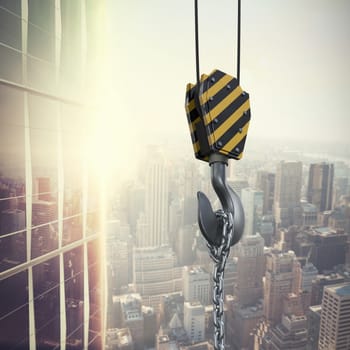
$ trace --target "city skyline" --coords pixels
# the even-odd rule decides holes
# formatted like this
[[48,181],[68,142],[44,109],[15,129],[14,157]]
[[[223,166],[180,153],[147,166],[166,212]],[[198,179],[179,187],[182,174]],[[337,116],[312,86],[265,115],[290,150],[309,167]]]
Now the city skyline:
[[[196,192],[204,192],[216,210],[221,203],[211,186],[209,163],[197,161],[194,156],[184,108],[186,83],[195,81],[193,3],[183,0],[165,3],[158,0],[142,1],[0,0],[0,349],[11,350],[213,350],[214,320],[212,300],[214,264],[198,225]],[[252,120],[242,161],[230,161],[226,170],[227,182],[242,199],[247,225],[241,241],[233,247],[226,263],[223,306],[225,313],[225,343],[232,350],[283,350],[286,346],[300,350],[317,350],[331,334],[333,341],[349,341],[330,332],[325,314],[335,312],[329,297],[344,297],[344,303],[337,308],[340,317],[331,324],[341,328],[347,321],[350,292],[350,144],[346,93],[350,90],[349,62],[350,7],[347,1],[314,0],[286,2],[253,0],[242,4],[242,87],[249,92],[252,105]],[[199,6],[201,73],[210,73],[214,67],[232,74],[235,58],[236,2],[202,0]]]

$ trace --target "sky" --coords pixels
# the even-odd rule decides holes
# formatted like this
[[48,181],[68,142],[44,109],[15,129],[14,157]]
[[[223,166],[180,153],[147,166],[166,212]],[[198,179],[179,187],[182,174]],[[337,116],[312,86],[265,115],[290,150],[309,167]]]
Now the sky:
[[[337,142],[350,148],[350,113],[349,109],[350,87],[350,0],[242,0],[241,87],[249,93],[252,117],[247,137],[270,140],[279,139],[332,143]],[[109,0],[107,10],[107,56],[106,107],[111,118],[110,129],[120,146],[135,151],[143,143],[155,143],[165,140],[182,143],[187,141],[191,152],[191,144],[184,106],[186,83],[195,81],[194,35],[194,6],[191,0],[164,1],[156,0]],[[219,0],[199,0],[200,58],[200,73],[209,73],[215,68],[232,75],[236,75],[236,37],[237,1]]]

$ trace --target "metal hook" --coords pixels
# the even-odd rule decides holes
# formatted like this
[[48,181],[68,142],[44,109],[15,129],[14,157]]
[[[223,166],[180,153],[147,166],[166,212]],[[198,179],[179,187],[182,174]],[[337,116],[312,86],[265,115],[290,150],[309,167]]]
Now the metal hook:
[[[228,158],[224,155],[213,153],[209,158],[209,162],[211,169],[211,180],[213,188],[218,196],[224,211],[224,212],[232,214],[233,220],[233,236],[232,245],[236,244],[240,239],[243,233],[244,225],[244,213],[242,204],[240,198],[230,186],[226,182],[226,177],[225,168],[228,164]],[[201,232],[208,242],[210,244],[219,247],[221,243],[223,224],[216,212],[214,212],[207,196],[203,193],[199,191],[197,194],[198,202],[198,221]]]

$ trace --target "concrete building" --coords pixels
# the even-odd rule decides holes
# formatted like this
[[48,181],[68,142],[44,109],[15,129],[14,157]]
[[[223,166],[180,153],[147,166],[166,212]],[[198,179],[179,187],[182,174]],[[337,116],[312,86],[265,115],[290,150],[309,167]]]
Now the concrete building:
[[332,273],[327,275],[321,274],[317,275],[317,277],[312,281],[311,298],[311,305],[313,306],[322,304],[322,300],[324,289],[327,286],[338,284],[346,282],[344,277],[337,273]]
[[265,246],[271,246],[273,243],[275,230],[275,226],[274,219],[272,215],[266,215],[262,217],[262,218],[260,226],[260,235],[263,237]]
[[322,307],[321,305],[318,305],[314,306],[310,306],[308,314],[308,346],[310,350],[316,350],[318,349],[318,345],[320,328],[321,317]]
[[200,302],[184,302],[184,327],[187,334],[191,341],[195,343],[198,342],[202,342],[205,338],[205,310],[203,306]]
[[238,303],[234,301],[230,302],[227,300],[226,323],[226,343],[230,345],[234,349],[252,349],[253,345],[253,334],[254,330],[260,319],[262,319],[264,315],[262,301],[253,306],[242,306]]
[[288,227],[294,224],[298,224],[300,220],[300,203],[301,195],[302,173],[302,162],[286,162],[282,161],[277,167],[275,187],[274,204],[274,215],[277,227]]
[[106,335],[106,350],[134,350],[134,346],[131,334],[129,329],[127,328],[120,328],[122,329],[115,328],[111,328],[107,330]]
[[301,268],[300,281],[300,290],[303,292],[309,292],[311,295],[312,287],[312,282],[317,278],[318,272],[317,268],[312,264],[312,263],[308,262]]
[[319,350],[334,349],[345,350],[350,347],[350,283],[341,284],[325,287],[322,302],[322,308],[319,339]]
[[144,316],[142,310],[142,300],[140,294],[129,294],[120,296],[119,300],[120,306],[120,316],[119,314],[120,326],[123,328],[128,328],[131,334],[135,348],[136,349],[143,349],[144,339]]
[[183,295],[186,302],[190,302],[199,301],[202,305],[206,305],[211,304],[210,274],[203,268],[199,266],[185,266],[183,269]]
[[133,255],[133,284],[136,292],[141,294],[144,305],[153,307],[157,312],[159,309],[161,299],[163,295],[174,293],[182,290],[182,271],[181,267],[177,267],[177,260],[175,255],[171,248],[164,246],[163,247],[153,248],[134,248]]
[[306,232],[308,240],[312,245],[311,248],[311,253],[309,261],[313,263],[320,273],[327,270],[332,270],[335,266],[340,264],[344,264],[346,260],[346,253],[348,248],[347,238],[347,234],[343,232],[345,231],[335,230],[328,227],[316,227]]
[[332,208],[333,192],[334,168],[333,164],[321,163],[316,164],[310,164],[308,183],[307,194],[307,198],[308,202],[314,204],[319,212],[321,212],[333,209]]
[[145,222],[147,225],[147,233],[136,231],[137,245],[139,247],[157,247],[169,243],[168,226],[169,207],[168,198],[169,186],[168,165],[165,157],[157,146],[148,148],[149,157],[145,169],[145,204],[144,208],[145,218]]
[[301,214],[302,216],[301,221],[301,225],[304,226],[308,227],[309,226],[313,226],[317,225],[318,217],[318,210],[316,206],[316,205],[303,201],[301,203]]
[[245,214],[245,217],[244,236],[253,235],[260,231],[261,220],[263,215],[263,191],[258,191],[250,188],[242,189],[241,199]]
[[262,191],[263,193],[263,215],[271,215],[272,213],[274,201],[275,181],[275,175],[276,174],[265,171],[258,171],[257,175],[256,184],[256,188]]
[[263,277],[265,272],[264,239],[258,234],[251,236],[246,236],[238,243],[236,252],[237,256],[237,282],[234,289],[234,294],[238,297],[238,301],[241,306],[254,306],[263,296]]
[[193,263],[194,259],[193,245],[194,243],[196,233],[198,229],[196,224],[186,225],[180,228],[178,232],[176,241],[175,242],[175,251],[178,258],[178,262],[180,266],[190,265]]
[[277,250],[273,250],[266,255],[266,270],[264,288],[264,313],[267,320],[273,325],[277,323],[281,320],[283,309],[283,303],[284,297],[293,292],[297,292],[297,269],[299,264],[293,251],[283,253]]

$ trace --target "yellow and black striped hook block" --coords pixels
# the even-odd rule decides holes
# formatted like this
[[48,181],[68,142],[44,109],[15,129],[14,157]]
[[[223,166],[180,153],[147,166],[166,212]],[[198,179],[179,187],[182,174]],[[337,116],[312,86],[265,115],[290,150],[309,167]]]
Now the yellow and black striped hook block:
[[214,70],[209,76],[202,74],[199,86],[189,83],[186,90],[186,101],[185,105],[195,156],[197,158],[204,161],[209,161],[209,154],[218,153],[224,155],[230,158],[238,160],[242,158],[245,143],[251,115],[250,110],[249,94],[243,91],[239,85],[237,79],[218,70]]

